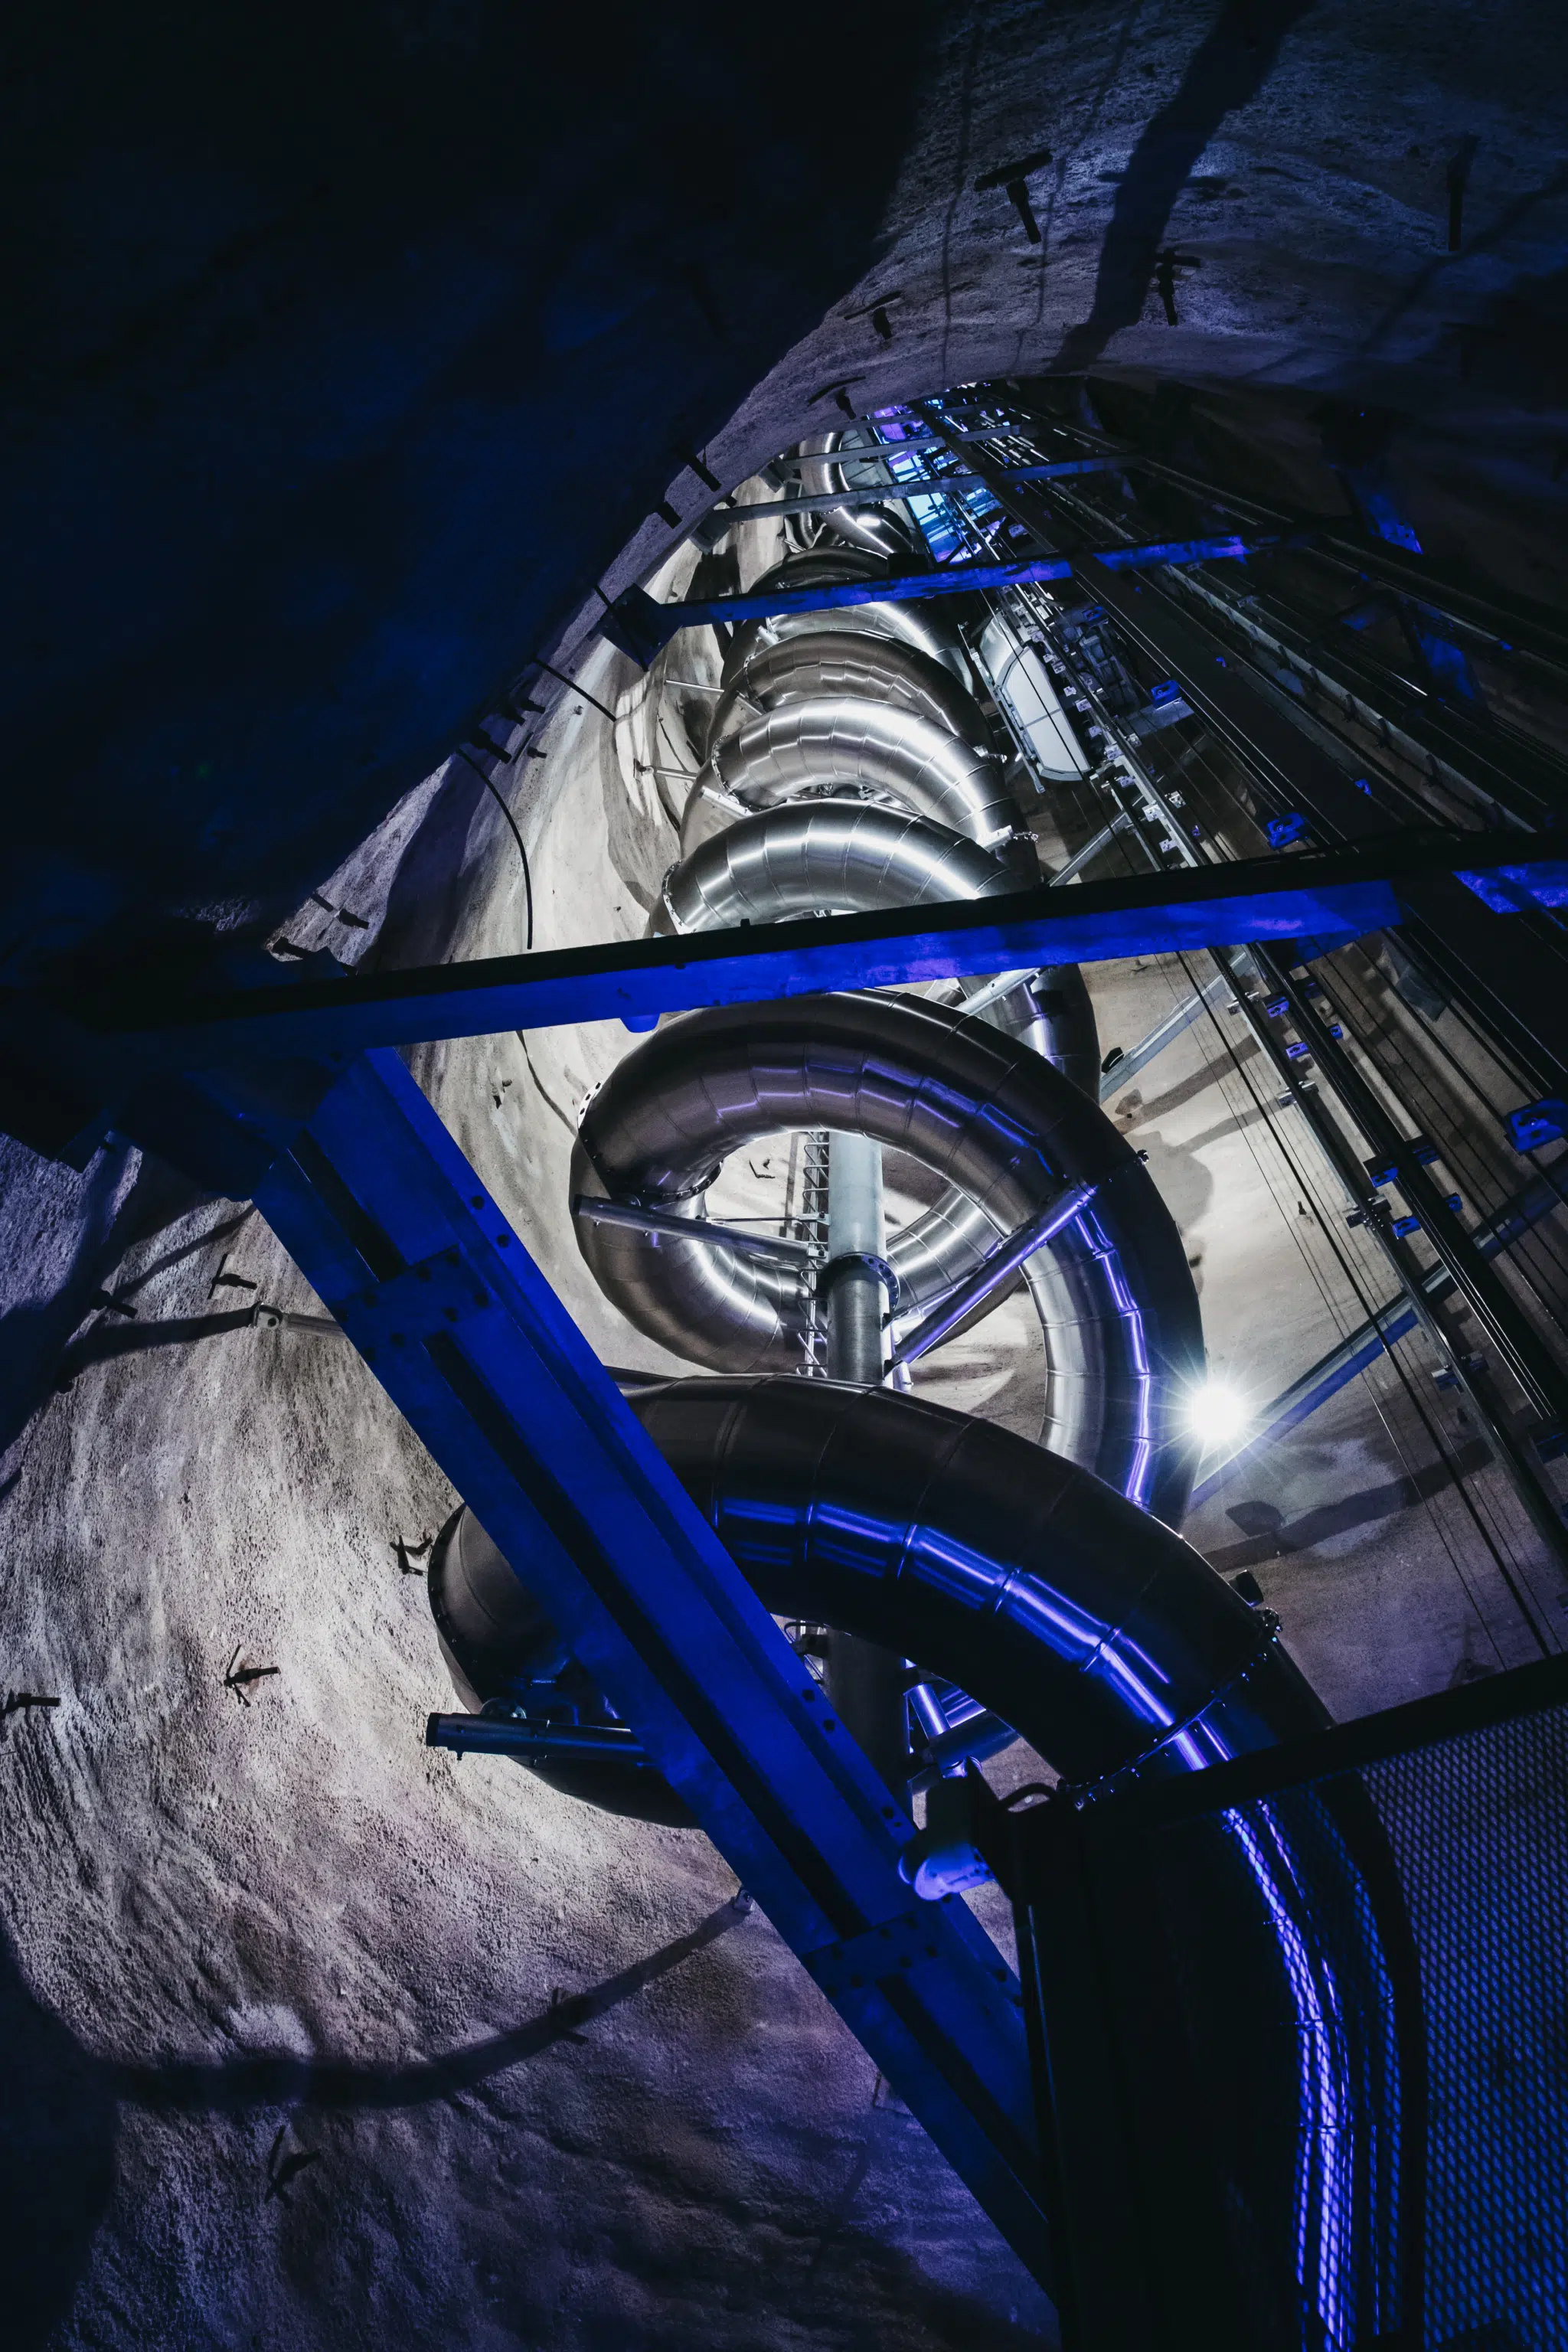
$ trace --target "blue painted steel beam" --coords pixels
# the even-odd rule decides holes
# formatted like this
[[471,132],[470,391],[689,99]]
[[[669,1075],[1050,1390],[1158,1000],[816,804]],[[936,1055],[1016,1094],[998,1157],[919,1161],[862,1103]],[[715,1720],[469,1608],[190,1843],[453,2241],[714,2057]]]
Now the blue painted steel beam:
[[[461,964],[210,992],[119,989],[40,1010],[68,1013],[120,1067],[142,1052],[166,1067],[210,1067],[248,1052],[340,1059],[375,1047],[838,991],[898,986],[951,977],[1300,938],[1342,941],[1405,920],[1401,886],[1460,869],[1475,887],[1506,868],[1501,904],[1562,903],[1568,893],[1561,863],[1521,863],[1518,837],[1433,835],[1334,849],[1021,892],[1012,897],[476,961]],[[26,1024],[32,1001],[0,995],[0,1023]]]
[[[1234,534],[1096,551],[1091,558],[1043,554],[1010,562],[972,562],[814,588],[775,589],[685,603],[659,604],[638,586],[622,593],[599,624],[607,640],[646,667],[682,629],[873,604],[923,600],[943,595],[1071,578],[1081,562],[1091,559],[1114,571],[1238,558],[1285,544],[1304,544],[1309,534],[1294,534],[1288,543],[1276,533],[1243,539]],[[886,493],[895,498],[918,488],[911,483]],[[930,485],[933,494],[945,486]]]
[[[384,1052],[352,1064],[254,1191],[257,1204],[405,1417],[508,1559],[526,1564],[529,1587],[745,1885],[809,1967],[827,1949],[910,1912],[898,1859],[912,1828],[637,1422],[396,1055]],[[930,1923],[914,1964],[847,1981],[832,1995],[839,2012],[1022,2258],[1044,2276],[1047,2262],[1025,2031],[1009,1969],[962,1901],[923,1906]]]

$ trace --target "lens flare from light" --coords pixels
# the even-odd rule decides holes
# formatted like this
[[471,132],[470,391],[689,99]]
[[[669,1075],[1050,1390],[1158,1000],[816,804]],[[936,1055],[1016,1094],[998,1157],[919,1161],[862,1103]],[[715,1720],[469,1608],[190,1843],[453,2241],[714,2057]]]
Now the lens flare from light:
[[1211,1378],[1190,1392],[1186,1405],[1186,1417],[1191,1433],[1203,1442],[1206,1451],[1215,1452],[1241,1434],[1249,1424],[1251,1414],[1245,1398],[1233,1384],[1220,1378]]

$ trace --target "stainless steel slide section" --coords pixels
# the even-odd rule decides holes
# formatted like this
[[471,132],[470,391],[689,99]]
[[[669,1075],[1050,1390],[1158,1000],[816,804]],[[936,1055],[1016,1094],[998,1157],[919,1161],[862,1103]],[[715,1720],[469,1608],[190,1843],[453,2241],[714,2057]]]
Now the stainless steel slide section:
[[1011,869],[973,841],[920,816],[860,800],[805,798],[742,819],[703,842],[668,875],[654,925],[657,930],[680,932],[778,921],[821,912],[839,913],[1005,895],[1018,887]]
[[[1094,1183],[1094,1202],[1026,1267],[1045,1332],[1048,1363],[1044,1442],[1159,1516],[1179,1523],[1196,1465],[1183,1403],[1205,1367],[1199,1307],[1179,1233],[1138,1158],[1103,1113],[1047,1064],[984,1023],[916,998],[876,995],[718,1008],[669,1022],[626,1057],[586,1108],[573,1164],[572,1192],[698,1210],[701,1191],[728,1154],[781,1131],[813,1129],[854,1133],[905,1152],[960,1194],[986,1233],[965,1272],[994,1240],[1040,1212],[1066,1183]],[[784,1271],[718,1260],[718,1252],[578,1219],[578,1243],[605,1292],[637,1328],[678,1353],[718,1370],[798,1370],[805,1311]]]
[[[994,1425],[894,1391],[819,1380],[701,1378],[638,1386],[627,1402],[769,1610],[877,1642],[961,1689],[1024,1738],[1071,1783],[1093,1784],[1134,1768],[1142,1778],[1184,1772],[1322,1727],[1326,1713],[1258,1617],[1179,1536],[1067,1462]],[[526,1706],[528,1684],[566,1678],[566,1649],[479,1527],[466,1511],[443,1532],[432,1602],[464,1703],[510,1697]]]
[[[910,561],[915,549],[913,532],[899,521],[895,491],[889,484],[889,498],[893,512],[884,512],[876,508],[835,508],[825,510],[823,520],[844,541],[895,562]],[[801,489],[805,495],[826,495],[848,488],[843,464],[837,459],[847,437],[841,431],[827,431],[802,442]],[[862,464],[858,470],[880,472]]]
[[761,647],[733,671],[714,709],[706,747],[710,751],[752,719],[786,703],[857,696],[906,709],[977,750],[992,750],[991,730],[973,698],[944,665],[913,645],[894,638],[837,626],[825,626]]
[[[939,601],[852,605],[749,622],[737,628],[726,657],[723,677],[726,684],[760,647],[825,629],[859,633],[909,644],[946,667],[959,683],[968,688],[973,672],[952,616],[941,611]],[[876,578],[891,568],[866,550],[824,547],[787,558],[751,583],[752,590],[831,585]]]
[[[829,1625],[949,1680],[1025,1738],[1079,1792],[1187,1774],[1321,1728],[1327,1714],[1260,1618],[1181,1539],[1081,1471],[989,1424],[895,1392],[816,1381],[708,1380],[639,1389],[631,1406],[768,1610]],[[1269,2083],[1241,2238],[1262,2219],[1298,2250],[1304,2311],[1343,2310],[1354,2242],[1368,2231],[1391,2243],[1396,2224],[1389,2158],[1415,2091],[1386,2024],[1390,1955],[1382,1948],[1388,1853],[1380,1825],[1353,1774],[1280,1804],[1265,1801],[1222,1812],[1185,1853],[1224,2000],[1215,2023],[1226,2078]],[[499,1639],[492,1590],[517,1580],[476,1528],[437,1614],[464,1686],[523,1700],[548,1629],[525,1624],[514,1647]],[[633,1766],[611,1762],[625,1793],[595,1781],[581,1793],[644,1815],[655,1809]]]
[[986,847],[1000,844],[1015,828],[1018,818],[1001,761],[910,710],[847,695],[786,705],[752,721],[715,747],[689,798],[682,824],[681,852],[686,856],[725,823],[724,812],[705,794],[703,786],[714,787],[752,808],[770,807],[805,793],[863,793],[890,801]]

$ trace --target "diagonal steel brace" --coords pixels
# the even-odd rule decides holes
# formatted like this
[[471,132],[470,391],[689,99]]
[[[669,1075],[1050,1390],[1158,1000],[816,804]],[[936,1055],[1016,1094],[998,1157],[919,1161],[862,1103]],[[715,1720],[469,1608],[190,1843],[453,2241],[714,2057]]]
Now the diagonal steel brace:
[[[352,1064],[255,1190],[258,1206],[507,1559],[525,1567],[528,1583],[711,1839],[797,1954],[816,1954],[907,1915],[910,1898],[897,1864],[911,1827],[648,1438],[396,1055],[380,1050]],[[921,1968],[831,1988],[835,2006],[1017,2252],[1043,2278],[1047,2263],[1025,2034],[998,1951],[962,1905],[931,1905]]]

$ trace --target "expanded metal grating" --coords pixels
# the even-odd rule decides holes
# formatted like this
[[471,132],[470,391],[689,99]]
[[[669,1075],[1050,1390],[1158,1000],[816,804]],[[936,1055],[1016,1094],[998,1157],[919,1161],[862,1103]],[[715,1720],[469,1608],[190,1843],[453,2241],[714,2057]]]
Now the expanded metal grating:
[[1517,1717],[1161,1828],[1149,1847],[1155,1899],[1204,2103],[1205,2141],[1222,2184],[1226,2237],[1257,2345],[1289,2352],[1339,2352],[1381,2345],[1435,2352],[1562,2352],[1568,2344],[1568,1703]]
[[1363,1776],[1389,1836],[1409,1911],[1420,1963],[1429,2077],[1426,2344],[1447,2352],[1558,2352],[1568,2344],[1568,1706],[1557,1706],[1367,1767]]
[[1213,2352],[1568,2352],[1568,1656],[1563,1655],[1204,1769],[1050,1801],[1020,1819],[1013,1847],[1020,1962],[1033,2028],[1065,2345],[1070,2352],[1153,2352],[1192,2339]]

